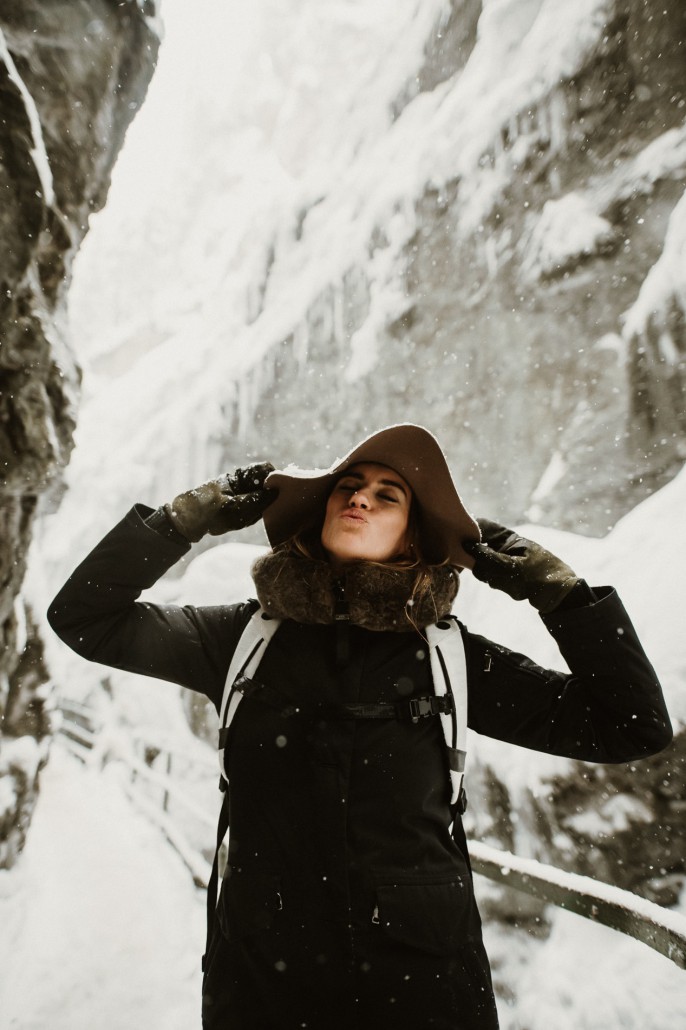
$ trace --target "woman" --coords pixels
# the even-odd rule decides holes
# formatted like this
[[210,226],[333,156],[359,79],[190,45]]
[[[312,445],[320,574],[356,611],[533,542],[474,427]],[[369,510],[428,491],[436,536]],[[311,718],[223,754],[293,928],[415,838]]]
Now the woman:
[[231,826],[229,855],[204,966],[203,1025],[207,1030],[357,1030],[442,1028],[446,1030],[493,1030],[498,1023],[460,816],[449,786],[453,759],[443,738],[427,646],[428,626],[449,616],[462,569],[538,609],[571,669],[571,675],[550,671],[462,628],[469,688],[468,721],[473,730],[543,752],[602,762],[630,761],[657,752],[670,742],[671,730],[660,687],[619,599],[611,588],[591,589],[554,555],[493,522],[472,520],[457,494],[444,456],[435,438],[422,427],[401,424],[373,434],[325,473],[255,465],[188,492],[155,512],[138,504],[75,571],[50,607],[50,623],[65,642],[87,659],[182,684],[205,694],[219,710],[232,653],[255,609],[254,603],[208,608],[160,606],[136,600],[206,532],[216,534],[264,520],[272,550],[256,562],[252,573],[264,616],[281,620],[225,739]]

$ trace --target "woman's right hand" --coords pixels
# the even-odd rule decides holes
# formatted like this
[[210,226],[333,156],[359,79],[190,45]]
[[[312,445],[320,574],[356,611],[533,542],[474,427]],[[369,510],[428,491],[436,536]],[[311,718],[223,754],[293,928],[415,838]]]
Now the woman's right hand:
[[257,522],[265,509],[275,498],[277,492],[264,488],[264,480],[275,467],[270,463],[264,462],[237,469],[233,473],[225,474],[177,496],[171,503],[164,506],[168,518],[176,530],[191,542],[197,542],[206,534],[217,535],[247,527]]
[[477,521],[481,534],[481,543],[466,542],[463,546],[475,560],[472,570],[473,575],[493,588],[503,591],[516,600],[526,600],[541,613],[551,613],[571,591],[580,579],[566,563],[536,542],[521,536],[517,532],[490,520],[479,517]]

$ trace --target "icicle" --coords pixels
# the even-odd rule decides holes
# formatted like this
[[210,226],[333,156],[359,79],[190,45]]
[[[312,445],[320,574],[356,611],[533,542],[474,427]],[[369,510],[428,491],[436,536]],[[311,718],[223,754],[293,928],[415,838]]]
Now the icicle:
[[658,336],[658,352],[660,356],[668,365],[677,366],[680,361],[680,355],[670,331],[665,330]]
[[550,116],[550,142],[552,151],[557,152],[564,149],[566,142],[568,118],[566,97],[563,89],[556,89],[551,94],[549,99],[548,108]]

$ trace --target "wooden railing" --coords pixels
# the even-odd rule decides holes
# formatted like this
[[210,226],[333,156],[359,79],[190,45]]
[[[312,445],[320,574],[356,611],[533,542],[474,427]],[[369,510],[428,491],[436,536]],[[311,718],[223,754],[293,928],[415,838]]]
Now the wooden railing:
[[668,958],[681,968],[686,970],[686,917],[656,904],[630,892],[588,877],[566,872],[531,859],[525,859],[472,840],[469,844],[470,857],[474,871],[504,885],[515,888],[539,899],[607,926],[642,942]]
[[[477,841],[468,844],[474,872],[632,937],[657,951],[681,968],[686,970],[686,917],[619,888],[588,877],[562,871],[555,867],[499,850]],[[170,804],[186,809],[210,831],[208,839],[212,841],[217,819],[205,813],[173,780],[174,760],[188,759],[163,744],[128,738],[132,741],[128,748],[113,746],[111,740],[101,753],[101,761],[116,760],[128,771],[124,785],[129,797],[159,828],[187,866],[197,887],[208,887],[210,864],[189,842],[177,822],[169,813]],[[101,730],[97,720],[90,708],[63,699],[59,704],[62,717],[58,730],[69,750],[84,763],[97,758]],[[165,773],[157,772],[145,759],[164,755]],[[146,784],[146,794],[141,789],[141,784]]]

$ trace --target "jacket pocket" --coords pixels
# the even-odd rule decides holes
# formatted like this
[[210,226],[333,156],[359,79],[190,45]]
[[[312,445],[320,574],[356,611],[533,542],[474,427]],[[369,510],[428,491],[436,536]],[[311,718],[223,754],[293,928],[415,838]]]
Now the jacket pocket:
[[221,929],[226,939],[231,942],[237,941],[247,936],[271,928],[276,914],[282,907],[280,888],[280,876],[268,873],[238,873],[227,869],[223,882],[218,907],[218,916]]
[[377,909],[375,918],[387,936],[398,942],[435,955],[447,955],[456,953],[469,936],[472,890],[469,878],[457,876],[445,883],[416,884],[398,883],[377,886]]

